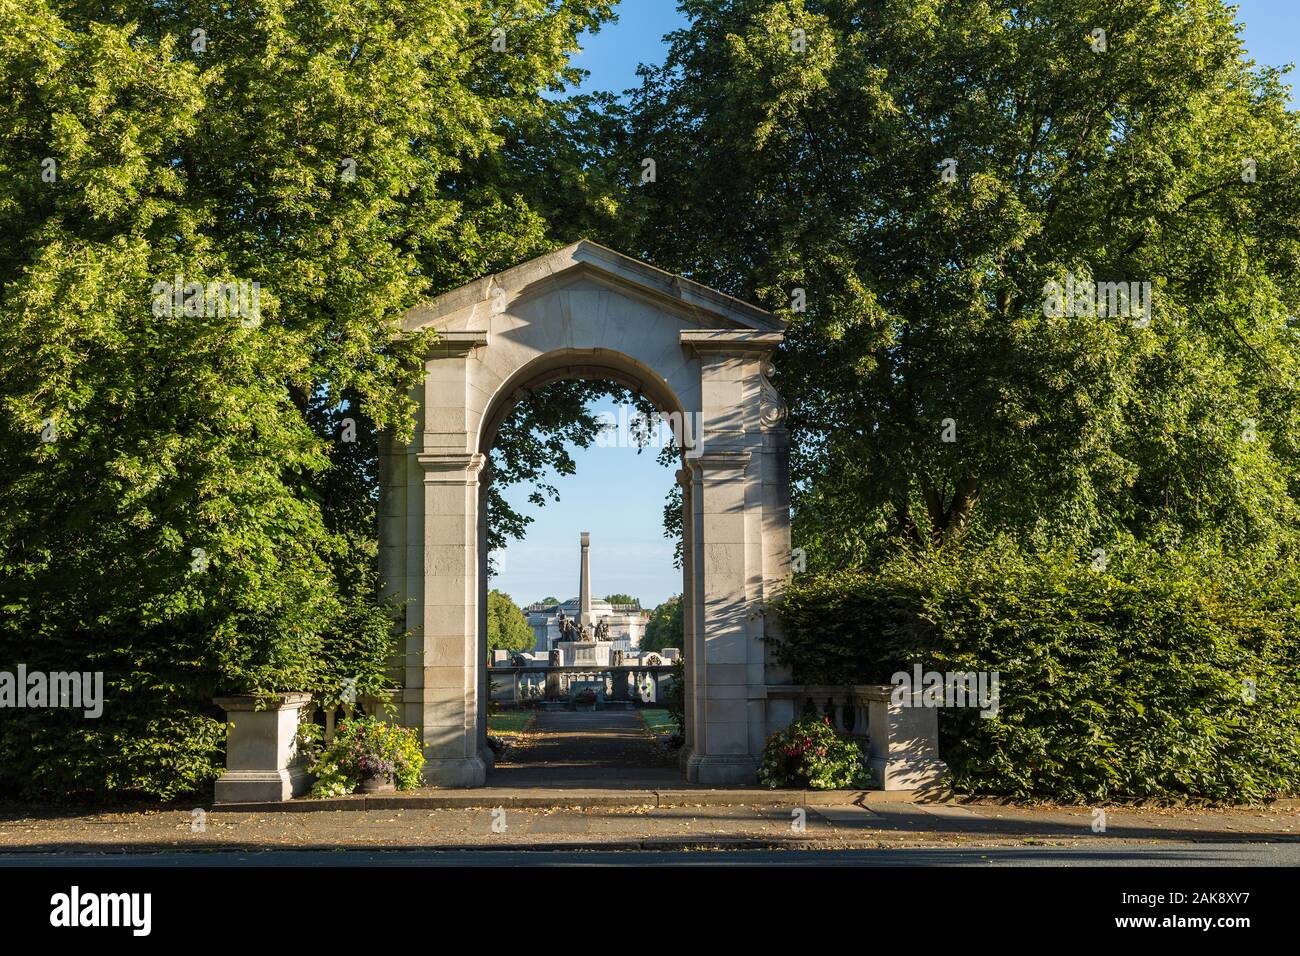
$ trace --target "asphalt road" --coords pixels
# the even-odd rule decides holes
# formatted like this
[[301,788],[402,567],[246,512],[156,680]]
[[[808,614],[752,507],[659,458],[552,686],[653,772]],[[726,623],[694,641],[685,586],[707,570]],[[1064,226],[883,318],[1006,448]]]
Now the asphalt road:
[[828,850],[621,851],[490,851],[369,850],[229,852],[97,853],[73,852],[0,854],[0,867],[29,867],[52,866],[101,867],[393,866],[398,867],[484,866],[507,867],[536,866],[869,866],[902,867],[949,866],[988,867],[1062,866],[1077,867],[1104,866],[1174,867],[1229,866],[1300,867],[1300,842],[1272,843],[1123,845],[1077,847],[911,848]]

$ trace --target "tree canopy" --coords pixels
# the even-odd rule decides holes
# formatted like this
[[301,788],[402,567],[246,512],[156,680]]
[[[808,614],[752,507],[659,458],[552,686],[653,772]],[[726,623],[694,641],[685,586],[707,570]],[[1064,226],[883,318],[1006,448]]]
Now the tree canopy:
[[[861,561],[890,541],[943,545],[980,526],[1016,531],[1024,540],[1069,540],[1101,546],[1118,538],[1269,550],[1294,537],[1300,476],[1300,417],[1296,413],[1300,294],[1300,128],[1278,71],[1248,61],[1231,10],[1218,0],[1011,0],[860,3],[840,0],[689,0],[690,27],[674,33],[664,67],[647,71],[629,106],[627,141],[615,166],[631,170],[644,156],[656,159],[657,180],[630,188],[622,245],[658,265],[777,309],[792,322],[775,383],[789,401],[798,528],[812,561]],[[1150,318],[1081,308],[1053,316],[1047,291],[1052,283],[1132,282],[1149,291]]]
[[[394,322],[425,297],[550,248],[547,222],[504,169],[506,139],[556,110],[542,94],[577,79],[568,63],[580,33],[609,17],[610,0],[573,0],[505,5],[485,0],[278,0],[269,4],[64,0],[0,1],[0,230],[0,437],[0,658],[38,668],[103,670],[109,703],[101,720],[72,722],[59,710],[25,712],[0,726],[0,785],[42,790],[136,789],[168,795],[215,775],[222,731],[213,693],[311,689],[334,694],[341,671],[363,668],[373,686],[393,645],[374,576],[374,428],[410,435],[409,389],[421,373],[422,338],[393,339]],[[506,51],[493,50],[495,27],[505,30]]]
[[660,604],[652,611],[640,644],[641,650],[645,652],[662,650],[669,647],[684,648],[683,611],[681,595],[677,595]]
[[489,650],[505,650],[513,652],[531,650],[535,644],[534,634],[521,610],[508,595],[494,588],[488,595],[488,626],[487,641]]

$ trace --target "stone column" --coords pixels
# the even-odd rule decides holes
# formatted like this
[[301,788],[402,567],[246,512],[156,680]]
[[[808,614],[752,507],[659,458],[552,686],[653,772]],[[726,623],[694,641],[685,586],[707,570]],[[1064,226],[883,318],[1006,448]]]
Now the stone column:
[[693,479],[691,469],[683,468],[676,473],[677,480],[682,489],[683,531],[683,563],[684,585],[682,598],[683,606],[683,646],[685,685],[683,689],[685,740],[678,757],[679,768],[689,777],[692,760],[696,748],[698,708],[696,694],[699,685],[696,679],[696,665],[704,660],[702,645],[697,647],[697,613],[700,608],[694,571],[695,537]]
[[388,462],[381,472],[381,565],[386,590],[404,595],[407,636],[402,651],[401,722],[419,732],[426,758],[425,780],[435,786],[464,787],[483,785],[486,769],[481,753],[486,741],[479,714],[486,692],[486,653],[479,648],[480,512],[480,475],[486,458],[474,452],[470,435],[476,434],[482,401],[469,382],[472,354],[490,341],[487,330],[441,331],[426,357],[424,377],[416,391],[419,414],[415,439],[403,448],[390,442],[386,449]]
[[688,631],[687,711],[693,710],[685,769],[691,782],[723,786],[753,782],[766,734],[767,649],[764,641],[768,603],[774,595],[771,578],[779,568],[780,528],[788,525],[788,514],[764,490],[771,477],[768,428],[775,426],[769,406],[780,401],[764,376],[768,358],[781,339],[780,332],[688,331],[681,333],[682,343],[699,358],[701,381],[701,415],[698,446],[685,462],[690,475],[689,587],[693,590],[693,633]]
[[692,753],[686,770],[691,782],[713,785],[752,783],[757,769],[757,753],[751,751],[749,700],[751,686],[750,659],[763,650],[752,638],[745,508],[750,456],[748,452],[706,453],[692,463],[695,506],[693,548],[697,602],[693,673],[695,713]]
[[491,701],[491,682],[487,665],[488,597],[488,531],[486,518],[492,470],[489,456],[484,455],[478,483],[478,506],[476,512],[477,546],[477,568],[476,573],[477,595],[477,619],[472,650],[477,660],[479,685],[475,718],[476,722],[475,733],[478,746],[478,754],[486,769],[491,770],[495,763],[495,756],[487,741],[487,711]]
[[580,569],[579,608],[579,624],[591,627],[592,621],[591,600],[589,570],[589,558],[590,536],[588,532],[582,532],[580,538],[581,546]]
[[480,492],[479,475],[486,457],[480,454],[420,454],[424,470],[425,531],[422,623],[423,655],[408,666],[407,688],[420,687],[420,723],[426,760],[425,779],[432,785],[446,787],[475,787],[484,785],[487,767],[480,753],[480,707],[485,665],[479,650],[480,540],[479,517]]

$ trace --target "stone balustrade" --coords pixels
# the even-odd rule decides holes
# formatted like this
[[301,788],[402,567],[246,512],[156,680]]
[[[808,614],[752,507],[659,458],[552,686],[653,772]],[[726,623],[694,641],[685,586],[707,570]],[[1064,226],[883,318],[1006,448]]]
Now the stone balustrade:
[[[531,701],[561,701],[571,699],[575,687],[593,686],[602,701],[655,702],[662,703],[673,678],[673,665],[631,665],[596,667],[589,665],[520,667],[516,666],[494,666],[489,671],[489,679],[492,684],[491,700],[518,705]],[[649,694],[637,693],[639,688],[649,688]]]

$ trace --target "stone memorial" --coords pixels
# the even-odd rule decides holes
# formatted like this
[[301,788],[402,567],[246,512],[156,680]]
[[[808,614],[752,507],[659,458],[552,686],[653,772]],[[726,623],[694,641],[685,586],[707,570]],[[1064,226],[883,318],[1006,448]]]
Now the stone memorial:
[[[403,331],[434,330],[421,384],[414,392],[420,426],[408,443],[380,436],[380,562],[386,594],[404,606],[406,641],[394,663],[401,667],[400,720],[420,733],[431,786],[482,787],[491,758],[486,746],[486,529],[487,463],[498,429],[522,394],[556,379],[611,380],[633,388],[665,416],[679,440],[683,519],[683,610],[687,664],[685,696],[687,735],[681,763],[690,781],[713,785],[750,783],[769,730],[766,686],[790,681],[769,659],[768,642],[780,623],[759,611],[779,599],[790,566],[788,456],[784,406],[769,378],[769,364],[784,335],[784,321],[759,308],[584,240],[453,290],[407,312]],[[593,628],[603,612],[588,588],[579,595],[576,623]],[[608,640],[595,644],[608,649],[623,636],[611,607]]]

